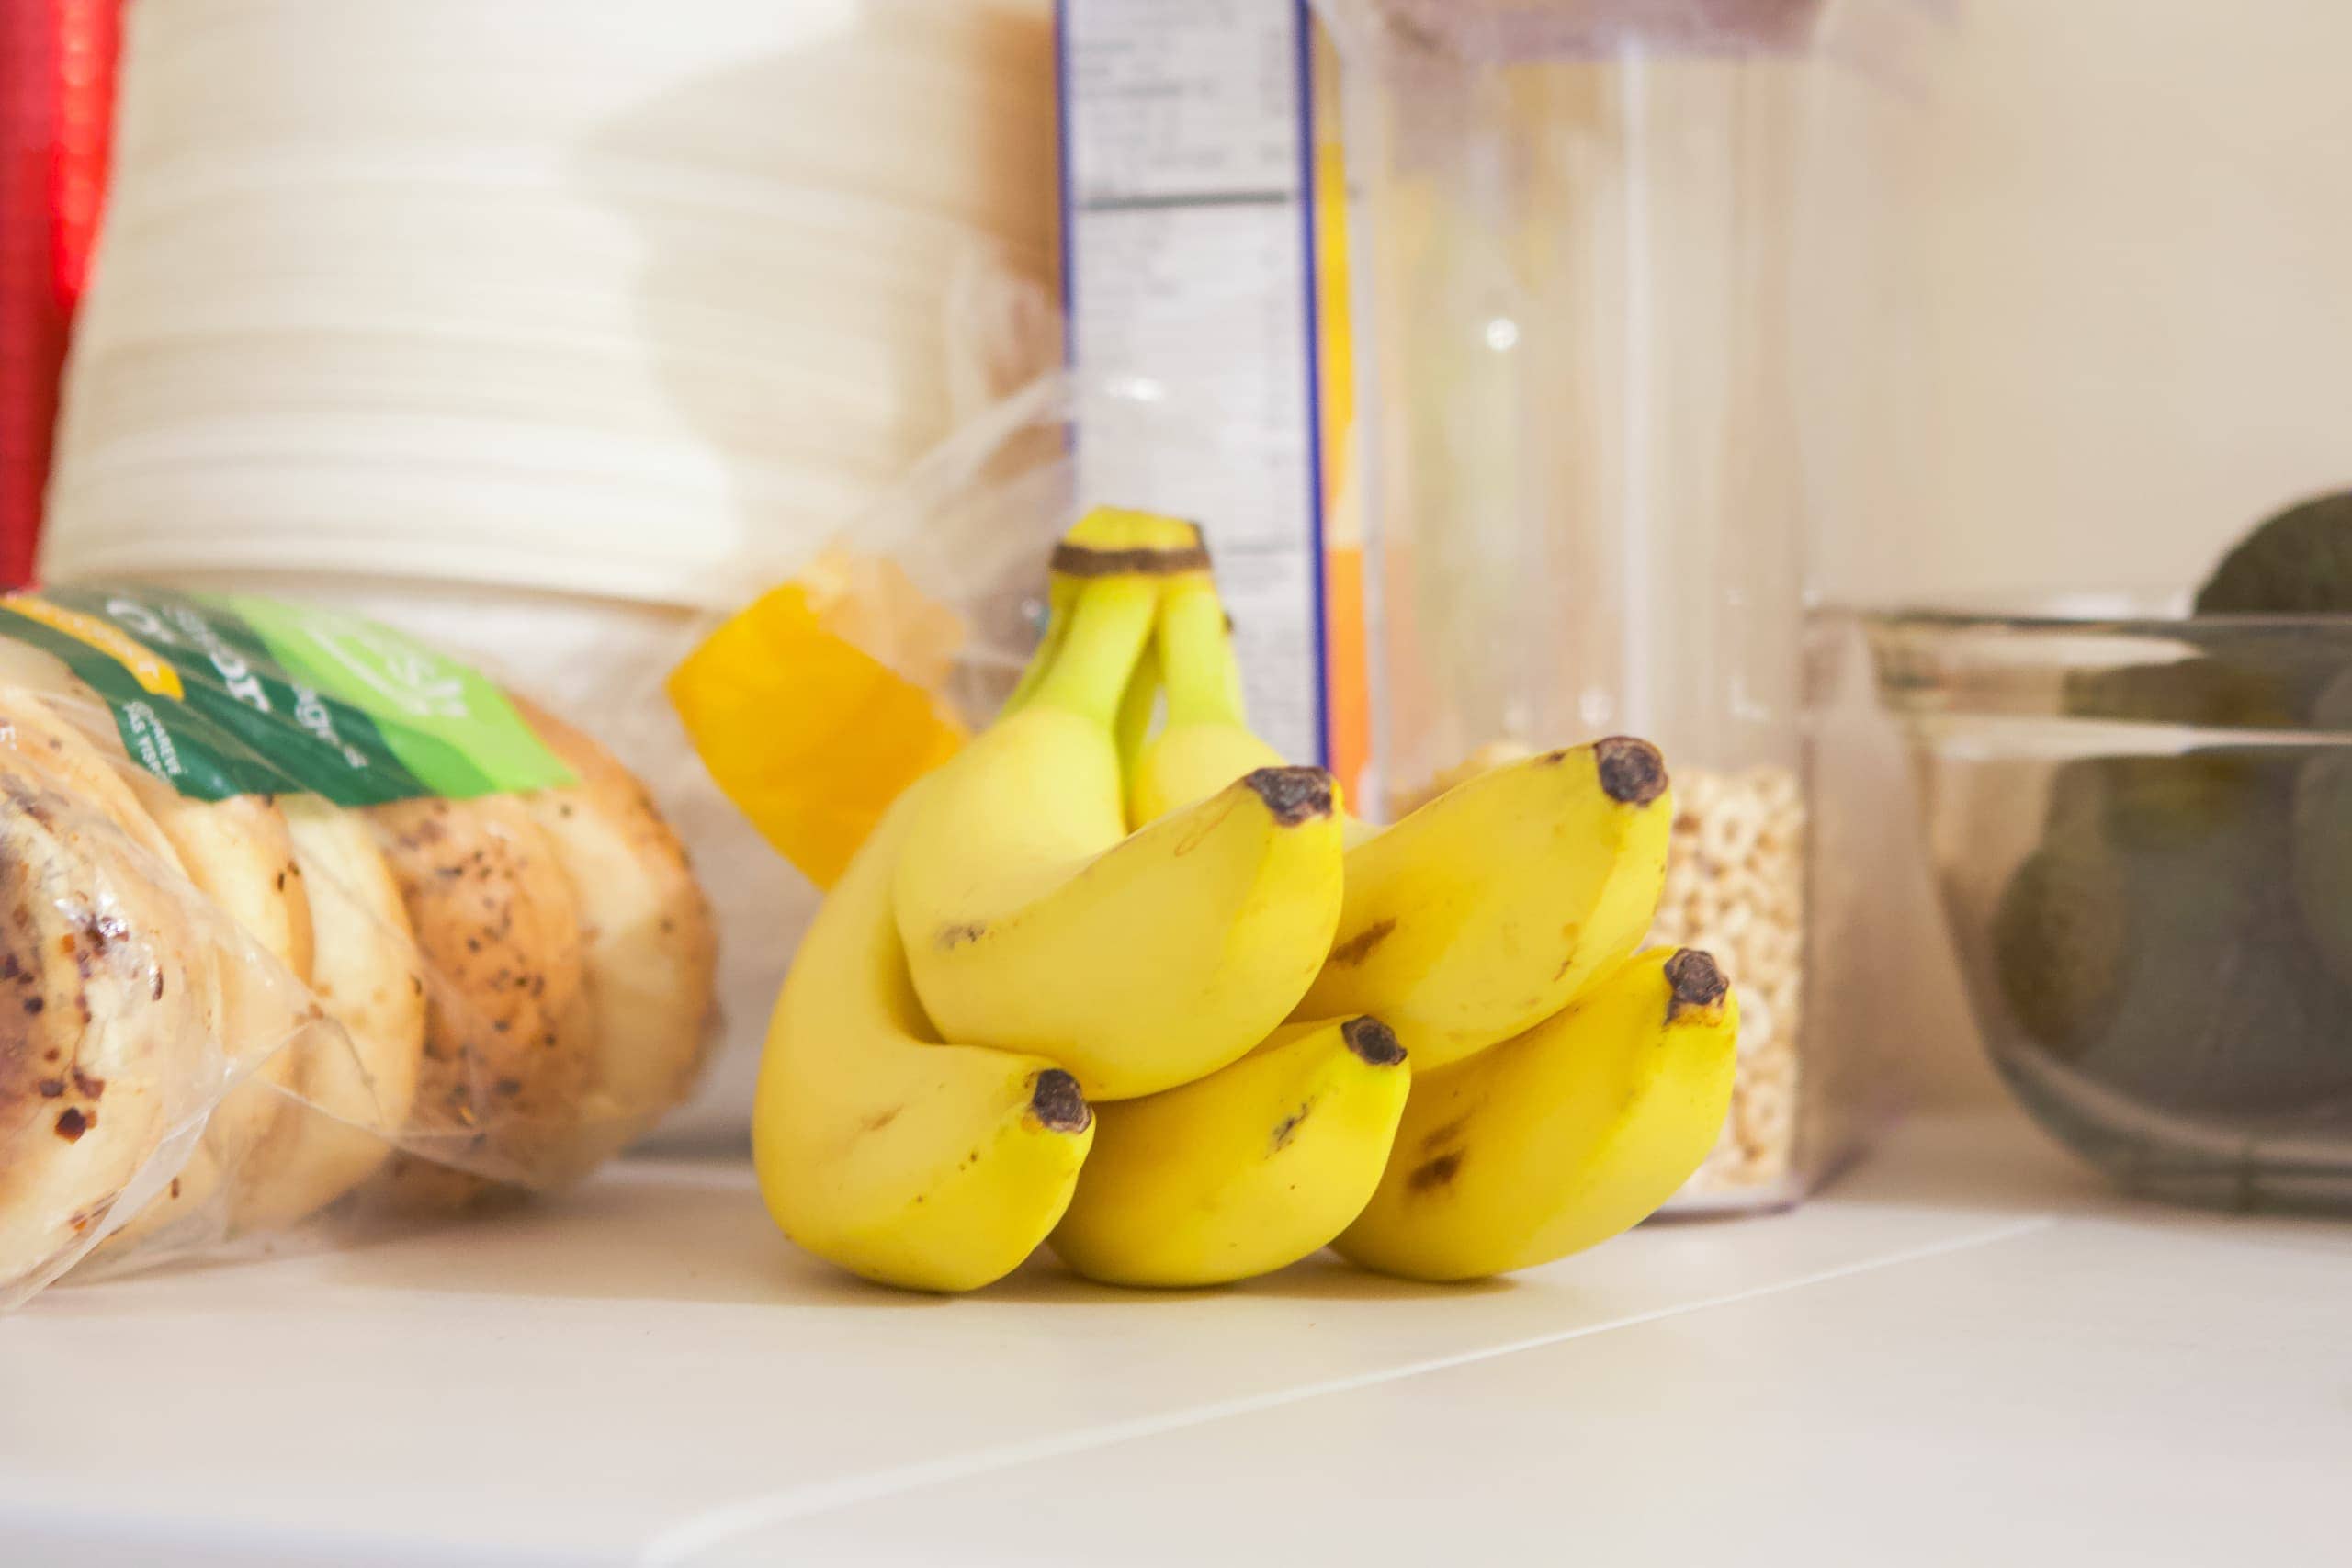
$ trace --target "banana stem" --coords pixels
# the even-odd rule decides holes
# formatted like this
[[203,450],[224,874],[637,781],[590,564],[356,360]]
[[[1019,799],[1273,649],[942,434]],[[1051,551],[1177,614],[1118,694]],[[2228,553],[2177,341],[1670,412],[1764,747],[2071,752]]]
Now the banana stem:
[[1124,769],[1132,773],[1148,740],[1161,693],[1162,677],[1156,644],[1147,643],[1126,688],[1116,721],[1116,738]]
[[1204,576],[1172,585],[1161,604],[1157,645],[1168,697],[1168,717],[1170,725],[1198,723],[1246,726],[1238,670],[1224,608],[1212,581]]
[[1091,549],[1164,551],[1198,551],[1204,547],[1200,525],[1183,519],[1126,508],[1098,506],[1086,513],[1064,536],[1064,543]]
[[1066,633],[1027,699],[1028,704],[1056,706],[1094,719],[1107,728],[1114,725],[1131,676],[1150,637],[1159,597],[1159,584],[1146,577],[1113,575],[1087,582],[1072,607]]
[[1033,697],[1046,671],[1058,655],[1068,631],[1070,611],[1076,597],[1076,584],[1057,574],[1050,580],[1047,620],[1037,647],[1002,705],[1001,714],[1010,714],[1026,704]]

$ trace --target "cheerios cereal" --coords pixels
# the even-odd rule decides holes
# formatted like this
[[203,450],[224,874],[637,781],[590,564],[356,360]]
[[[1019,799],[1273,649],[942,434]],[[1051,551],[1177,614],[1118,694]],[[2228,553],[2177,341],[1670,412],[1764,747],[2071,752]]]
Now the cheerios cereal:
[[[1676,804],[1666,881],[1647,946],[1687,946],[1707,951],[1731,980],[1741,1006],[1738,1054],[1732,1107],[1716,1145],[1676,1199],[1702,1207],[1781,1197],[1792,1174],[1797,1134],[1807,820],[1803,787],[1794,769],[1767,765],[1732,773],[1672,767]],[[1522,743],[1498,739],[1397,803],[1401,813],[1486,771],[1535,754]]]
[[1732,1111],[1714,1149],[1683,1190],[1684,1197],[1728,1197],[1782,1185],[1791,1173],[1796,1129],[1804,886],[1804,847],[1806,821],[1802,790],[1794,771],[1773,766],[1724,774],[1683,767],[1673,771],[1677,802],[1666,884],[1650,943],[1701,948],[1714,956],[1736,987],[1742,1014]]

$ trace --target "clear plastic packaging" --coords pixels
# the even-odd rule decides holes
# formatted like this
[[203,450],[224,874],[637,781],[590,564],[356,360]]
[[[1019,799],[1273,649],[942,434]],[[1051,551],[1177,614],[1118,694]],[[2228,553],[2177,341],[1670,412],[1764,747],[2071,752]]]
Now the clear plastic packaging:
[[[1033,651],[1046,616],[1046,567],[1054,545],[1085,502],[1115,499],[1088,496],[1074,444],[1114,426],[1125,439],[1160,438],[1185,450],[1218,452],[1239,464],[1264,460],[1264,434],[1213,407],[1193,404],[1157,384],[1053,372],[1001,400],[919,462],[877,508],[844,529],[801,570],[720,626],[672,676],[669,690],[688,734],[718,783],[783,855],[820,886],[827,886],[892,797],[995,715]],[[1215,519],[1204,519],[1212,550],[1217,542]],[[1247,648],[1250,629],[1244,619],[1235,636]]]
[[[764,1024],[789,954],[818,901],[806,878],[767,851],[756,831],[712,785],[662,693],[662,678],[715,624],[710,612],[683,606],[366,571],[232,571],[217,566],[203,570],[141,569],[139,581],[194,593],[257,592],[379,621],[486,671],[560,713],[594,714],[596,739],[641,781],[691,855],[720,930],[761,932],[761,940],[721,944],[717,982],[718,1036],[695,1093],[647,1135],[650,1146],[701,1153],[742,1147]],[[779,551],[779,558],[744,575],[785,575],[807,551]]]
[[[1372,789],[1393,813],[1500,756],[1619,731],[1656,740],[1670,760],[1679,807],[1657,940],[1712,950],[1739,987],[1744,1021],[1738,1090],[1723,1141],[1678,1206],[1764,1207],[1791,1201],[1841,1154],[1852,1127],[1816,1113],[1808,1055],[1828,1046],[1804,1029],[1810,836],[1804,547],[1815,510],[1832,503],[1838,441],[1801,442],[1798,390],[1810,381],[1848,398],[1856,362],[1841,358],[1880,299],[1869,207],[1888,124],[1905,119],[1904,73],[1933,19],[1908,3],[1825,5],[1816,0],[1510,0],[1442,6],[1407,0],[1326,0],[1340,54],[1365,497]],[[1806,446],[1831,462],[1801,470]]]
[[67,1270],[140,1268],[235,1240],[386,1213],[436,1213],[577,1179],[689,1092],[708,1041],[715,931],[681,846],[635,779],[586,735],[410,638],[357,618],[270,600],[84,583],[0,602],[0,818],[9,912],[0,980],[11,992],[0,1041],[0,1308],[13,1306]]

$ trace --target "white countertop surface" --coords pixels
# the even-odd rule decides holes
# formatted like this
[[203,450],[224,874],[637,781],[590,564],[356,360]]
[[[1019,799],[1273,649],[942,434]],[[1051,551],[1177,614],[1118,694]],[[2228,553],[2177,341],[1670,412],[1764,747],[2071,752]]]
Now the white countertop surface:
[[442,1234],[53,1291],[0,1326],[0,1562],[102,1568],[187,1563],[1362,1562],[2157,1563],[2352,1562],[2352,1224],[2175,1213],[2119,1201],[2017,1120],[2005,1117],[1909,1122],[1830,1190],[1790,1215],[1649,1226],[1577,1258],[1481,1288],[1407,1287],[1321,1261],[1233,1291],[1144,1295],[1081,1285],[1043,1263],[981,1296],[949,1301],[891,1293],[836,1274],[777,1238],[740,1168],[628,1163],[566,1199]]

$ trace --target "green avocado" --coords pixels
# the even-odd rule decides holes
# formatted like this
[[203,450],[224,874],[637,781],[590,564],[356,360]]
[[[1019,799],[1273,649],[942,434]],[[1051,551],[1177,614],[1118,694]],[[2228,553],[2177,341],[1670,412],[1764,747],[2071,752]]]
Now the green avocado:
[[[2114,757],[2071,761],[2053,773],[2043,840],[2015,873],[1994,915],[1992,937],[2001,990],[2020,1029],[2054,1057],[2135,1100],[2185,1111],[2276,1111],[2352,1087],[2352,978],[2336,973],[2307,912],[2302,880],[2287,874],[2293,848],[2285,811],[2181,807],[2198,794],[2198,758]],[[2239,758],[2248,797],[2284,799],[2303,763],[2287,753]]]
[[[2249,1126],[2302,1118],[2352,1096],[2352,745],[2260,744],[2273,736],[2186,733],[2177,754],[2132,750],[2067,761],[2054,772],[2041,843],[2014,874],[1994,918],[1993,940],[2002,990],[2021,1030],[2079,1074],[2132,1100],[2193,1117],[2246,1118]],[[2173,661],[2069,675],[2061,707],[2095,735],[2103,724],[2175,727],[2186,731],[2352,731],[2352,681],[2335,645],[2289,627],[2253,627],[2212,638],[2215,650]],[[2227,557],[2197,598],[2199,613],[2352,615],[2352,492],[2309,501],[2267,522]]]
[[[2292,884],[2301,918],[2316,950],[2340,981],[2352,987],[2352,744],[2319,748],[2297,771],[2290,816]],[[2314,703],[2312,716],[2313,728],[2352,734],[2352,671],[2335,679]]]
[[2137,1099],[2183,1111],[2218,1110],[2279,1111],[2352,1085],[2352,997],[2328,969],[2302,919],[2284,872],[2290,846],[2282,813],[2243,816],[2199,840],[2161,846],[2137,844],[2118,851],[2131,928],[2120,987],[2122,997],[2104,1038],[2077,1058],[2085,1070]]
[[2144,663],[2069,672],[2064,684],[2064,711],[2068,716],[2209,728],[2259,728],[2290,723],[2300,710],[2293,693],[2272,675],[2203,654],[2161,663]]
[[2314,497],[2289,508],[2261,524],[2224,558],[2199,592],[2194,608],[2200,614],[2352,614],[2352,491]]
[[[2336,976],[2352,986],[2352,746],[2304,762],[2295,791],[2291,817],[2294,840],[2293,882],[2299,910],[2312,940]],[[2352,1034],[2352,1019],[2346,1019],[2347,1034]]]
[[[2108,757],[2067,765],[2053,796],[2053,807],[2071,786],[2064,775],[2067,771],[2095,774],[2109,827],[2120,843],[2167,847],[2199,842],[2245,813],[2277,809],[2277,803],[2263,789],[2259,759],[2244,749],[2208,747],[2179,753]],[[2205,728],[2266,728],[2291,725],[2300,706],[2291,694],[2266,676],[2201,655],[2170,663],[2129,666],[2069,675],[2064,690],[2069,716]]]
[[2108,792],[2105,775],[2098,764],[2103,759],[2063,762],[2053,770],[2045,814],[2043,839],[2045,844],[2086,834],[2103,838],[2106,830]]
[[2120,870],[2096,834],[2052,839],[2028,857],[2014,873],[1995,912],[1991,936],[2001,989],[2018,1022],[2028,1034],[2063,1059],[2077,1057],[2106,1032],[2114,1016],[2127,953],[2130,913]]

